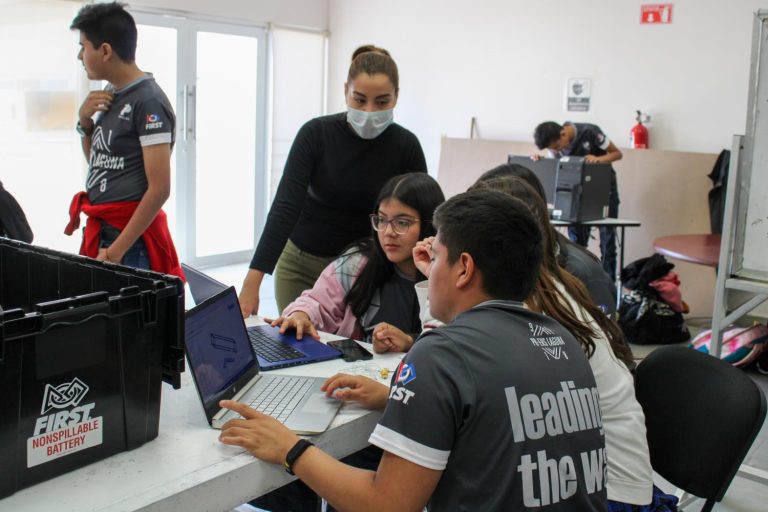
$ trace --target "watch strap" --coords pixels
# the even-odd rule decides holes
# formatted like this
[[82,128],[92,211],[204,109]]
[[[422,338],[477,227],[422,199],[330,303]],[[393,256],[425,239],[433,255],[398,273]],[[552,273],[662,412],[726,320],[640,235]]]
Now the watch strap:
[[82,137],[86,137],[92,135],[94,128],[92,125],[89,129],[85,129],[81,124],[79,120],[78,121],[75,128],[78,134],[79,133]]
[[311,446],[315,446],[311,442],[307,440],[302,438],[289,450],[286,456],[284,463],[284,468],[289,474],[294,475],[293,466],[301,455]]

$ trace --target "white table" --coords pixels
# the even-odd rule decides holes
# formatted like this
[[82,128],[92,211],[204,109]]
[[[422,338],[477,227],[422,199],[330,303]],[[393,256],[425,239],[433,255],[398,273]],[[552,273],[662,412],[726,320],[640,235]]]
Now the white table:
[[[63,511],[227,511],[293,480],[281,467],[259,461],[238,447],[225,446],[218,441],[218,431],[209,427],[189,371],[182,374],[182,388],[174,391],[168,384],[163,384],[159,434],[157,438],[132,451],[124,452],[20,491],[0,501],[0,512]],[[341,458],[363,448],[380,415],[351,404],[344,404],[328,431],[312,438],[315,444],[334,457]],[[277,370],[269,373],[326,377],[342,371],[370,376],[379,375],[375,370],[386,367],[391,375],[404,354],[374,355],[373,360],[347,363],[340,359]],[[323,342],[338,337],[324,334]],[[249,319],[248,324],[262,323],[257,319]],[[378,378],[379,382],[388,383],[389,379]]]

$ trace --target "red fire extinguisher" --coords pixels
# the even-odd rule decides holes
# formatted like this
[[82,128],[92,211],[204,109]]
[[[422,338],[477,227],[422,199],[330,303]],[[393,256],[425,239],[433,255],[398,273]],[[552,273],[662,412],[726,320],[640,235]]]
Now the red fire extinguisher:
[[[643,125],[642,120],[643,114],[638,109],[637,112],[636,119],[637,123],[630,131],[630,147],[638,149],[648,149],[648,129]],[[645,115],[646,122],[649,118],[649,116]]]

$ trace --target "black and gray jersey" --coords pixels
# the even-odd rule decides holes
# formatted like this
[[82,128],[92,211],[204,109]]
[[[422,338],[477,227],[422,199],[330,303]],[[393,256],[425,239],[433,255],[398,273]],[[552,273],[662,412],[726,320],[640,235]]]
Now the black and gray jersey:
[[573,336],[555,321],[526,309],[521,304],[505,301],[488,301],[460,314],[451,324],[423,333],[395,373],[384,413],[369,440],[373,444],[412,463],[443,472],[430,500],[429,510],[572,510],[589,511],[606,510],[604,433],[595,380],[583,350]]
[[147,189],[147,182],[142,147],[160,144],[173,144],[175,140],[175,115],[167,97],[151,75],[147,75],[118,90],[109,85],[105,89],[115,94],[110,110],[97,115],[92,136],[86,189],[92,205],[125,201],[140,201]]

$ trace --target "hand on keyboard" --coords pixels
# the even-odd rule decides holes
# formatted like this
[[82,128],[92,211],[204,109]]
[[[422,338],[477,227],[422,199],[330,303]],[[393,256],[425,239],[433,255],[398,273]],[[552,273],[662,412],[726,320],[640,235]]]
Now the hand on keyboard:
[[307,314],[301,311],[296,311],[287,316],[281,316],[276,319],[265,319],[272,327],[279,326],[280,328],[280,333],[284,334],[287,330],[296,329],[296,338],[300,340],[305,333],[318,340],[321,339],[314,325]]
[[287,452],[295,445],[299,437],[273,418],[259,412],[244,404],[228,400],[222,400],[219,405],[241,415],[243,419],[233,419],[223,425],[219,439],[224,444],[241,446],[257,458],[276,464],[282,464],[285,460]]

